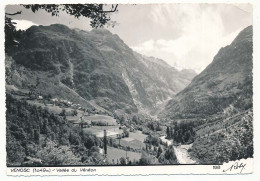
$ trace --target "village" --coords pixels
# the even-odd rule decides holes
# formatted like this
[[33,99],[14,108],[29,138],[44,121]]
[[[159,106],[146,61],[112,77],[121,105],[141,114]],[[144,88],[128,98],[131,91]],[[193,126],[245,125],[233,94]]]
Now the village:
[[[43,95],[40,93],[30,92],[26,90],[16,90],[12,89],[12,94],[16,96],[17,98],[25,100],[30,104],[47,108],[50,112],[63,117],[77,127],[84,131],[92,134],[103,141],[106,140],[105,142],[99,149],[100,154],[104,155],[109,162],[113,164],[121,164],[122,161],[126,164],[135,162],[141,159],[143,152],[146,152],[152,160],[152,164],[160,164],[157,157],[159,148],[165,150],[171,143],[165,138],[166,126],[155,122],[148,123],[150,122],[147,120],[141,121],[134,118],[130,118],[113,114],[93,108],[86,108],[81,105],[65,99],[56,98],[49,95]],[[104,144],[108,144],[105,149]]]

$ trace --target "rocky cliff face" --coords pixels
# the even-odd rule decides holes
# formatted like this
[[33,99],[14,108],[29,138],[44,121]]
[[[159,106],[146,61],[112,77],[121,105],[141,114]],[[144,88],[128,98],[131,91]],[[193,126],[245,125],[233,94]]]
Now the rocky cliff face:
[[171,100],[167,103],[165,110],[160,113],[160,117],[176,118],[203,117],[219,113],[226,113],[228,112],[245,110],[252,107],[252,94],[253,96],[252,87],[252,54],[253,50],[252,31],[252,26],[249,26],[239,33],[239,34],[230,45],[220,49],[212,62],[205,70],[195,77],[191,83],[184,90],[179,93]]
[[37,81],[41,82],[36,88],[44,93],[48,93],[58,97],[66,98],[69,100],[78,98],[83,101],[89,101],[110,111],[121,110],[127,113],[136,112],[150,112],[156,109],[159,105],[167,100],[188,85],[195,74],[191,71],[178,71],[163,61],[155,58],[142,56],[131,49],[117,36],[104,29],[99,29],[88,32],[77,30],[72,30],[65,26],[56,24],[49,26],[34,26],[28,29],[24,34],[19,46],[12,54],[13,62],[19,70],[9,83],[21,88],[28,88]]

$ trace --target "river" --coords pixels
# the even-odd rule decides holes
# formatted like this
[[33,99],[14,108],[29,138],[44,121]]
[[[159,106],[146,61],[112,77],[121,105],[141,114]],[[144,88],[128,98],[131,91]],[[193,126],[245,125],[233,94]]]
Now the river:
[[[177,158],[178,163],[181,164],[196,164],[196,161],[191,159],[190,154],[189,156],[188,149],[193,145],[191,144],[187,145],[185,145],[173,146],[174,152]],[[163,136],[159,138],[164,142],[165,142],[169,145],[172,145],[172,140],[165,139],[165,136]]]
[[191,159],[189,153],[188,154],[188,149],[193,145],[191,144],[187,145],[183,145],[177,146],[173,146],[174,151],[177,158],[178,163],[181,164],[195,164],[196,162],[196,161]]

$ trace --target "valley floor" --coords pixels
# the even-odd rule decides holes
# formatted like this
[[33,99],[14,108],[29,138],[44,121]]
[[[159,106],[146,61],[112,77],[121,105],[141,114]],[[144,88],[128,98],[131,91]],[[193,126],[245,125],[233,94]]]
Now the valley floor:
[[[109,140],[108,153],[107,157],[110,164],[119,164],[121,158],[128,158],[133,163],[140,160],[143,152],[147,153],[145,158],[151,159],[157,157],[150,164],[157,164],[159,158],[155,150],[162,146],[163,155],[164,157],[167,149],[174,153],[174,161],[166,164],[203,164],[222,163],[226,161],[242,158],[252,157],[253,153],[253,144],[252,140],[253,136],[253,113],[251,109],[232,115],[227,116],[223,115],[221,116],[217,115],[209,118],[200,124],[193,126],[196,131],[196,136],[194,140],[188,142],[193,144],[188,144],[182,141],[183,145],[174,144],[178,142],[177,138],[166,139],[167,132],[166,126],[162,123],[152,122],[149,124],[145,123],[139,125],[135,125],[135,129],[131,131],[133,125],[129,125],[129,123],[119,124],[120,121],[111,116],[94,112],[86,112],[80,109],[76,109],[77,115],[72,114],[74,110],[72,107],[50,103],[50,100],[38,99],[31,100],[25,95],[22,96],[14,94],[12,99],[17,101],[21,99],[28,104],[27,109],[23,112],[34,115],[34,108],[40,112],[45,109],[46,114],[51,115],[50,121],[55,116],[61,119],[61,113],[65,110],[68,130],[73,130],[76,125],[82,122],[86,123],[86,127],[82,128],[85,134],[96,140],[102,140],[105,129]],[[19,124],[15,122],[16,117],[12,117],[13,113],[9,112],[9,131],[16,136],[18,131],[18,126],[14,128],[13,124]],[[183,127],[188,128],[187,124],[200,120],[199,119],[185,120]],[[44,125],[44,119],[39,119],[36,125]],[[179,127],[169,128],[176,132],[181,130],[179,125]],[[128,132],[128,136],[122,136],[124,128]],[[155,128],[158,124],[161,130],[157,132]],[[152,141],[157,140],[157,144],[152,145]],[[183,136],[186,130],[177,135]],[[39,133],[43,134],[44,130],[38,130]],[[141,125],[142,131],[136,129]],[[49,125],[50,128],[54,129],[54,126]],[[160,163],[165,164],[161,158]],[[97,156],[102,157],[102,152]],[[17,132],[13,133],[12,128]],[[149,130],[148,134],[144,130]],[[153,129],[150,128],[152,123]],[[14,104],[11,101],[10,105]],[[76,135],[80,133],[75,132]],[[13,107],[11,105],[9,109]],[[27,130],[25,126],[24,130]],[[40,143],[36,142],[36,145]],[[32,139],[37,139],[33,137]]]

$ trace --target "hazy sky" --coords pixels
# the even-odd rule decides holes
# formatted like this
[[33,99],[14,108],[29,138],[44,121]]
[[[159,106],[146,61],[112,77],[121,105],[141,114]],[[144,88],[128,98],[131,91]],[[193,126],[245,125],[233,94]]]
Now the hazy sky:
[[[199,72],[205,68],[213,59],[220,48],[229,44],[242,29],[252,24],[253,19],[252,10],[252,6],[247,4],[165,4],[163,5],[155,4],[153,5],[119,5],[117,13],[111,16],[112,20],[117,21],[118,25],[113,28],[108,28],[111,32],[119,35],[127,45],[128,45],[134,50],[145,55],[161,58],[171,65],[194,69]],[[39,11],[35,13],[20,6],[6,6],[6,12],[11,13],[21,10],[23,14],[11,17],[17,20],[17,28],[25,29],[32,25],[47,25],[57,23],[64,24],[72,28],[78,28],[90,31],[89,20],[85,18],[76,19],[73,17],[63,13],[58,17],[53,17],[44,11]]]

